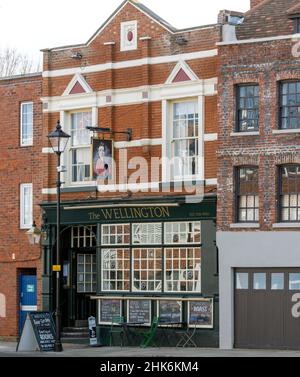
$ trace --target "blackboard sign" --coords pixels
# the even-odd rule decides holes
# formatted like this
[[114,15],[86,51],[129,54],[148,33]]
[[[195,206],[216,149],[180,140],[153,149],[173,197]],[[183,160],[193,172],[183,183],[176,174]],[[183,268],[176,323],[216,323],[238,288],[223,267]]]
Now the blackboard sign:
[[112,318],[117,316],[121,316],[121,300],[111,299],[104,299],[99,301],[100,308],[99,313],[99,323],[106,324],[111,324],[112,320]]
[[24,351],[39,350],[45,352],[54,351],[55,339],[55,329],[54,325],[53,320],[49,312],[29,312],[27,315],[20,339],[17,349],[19,351]]
[[150,300],[129,300],[128,305],[128,322],[133,323],[140,324],[138,323],[145,324],[150,324],[151,322],[150,317],[151,305]]
[[190,326],[195,326],[201,328],[213,328],[213,300],[207,299],[209,300],[191,301],[189,302],[188,311],[188,322]]
[[163,322],[170,323],[181,323],[182,321],[182,303],[179,301],[173,301],[161,300],[163,301],[159,301],[158,306],[159,304],[159,311],[158,309],[160,320],[160,321],[163,325]]

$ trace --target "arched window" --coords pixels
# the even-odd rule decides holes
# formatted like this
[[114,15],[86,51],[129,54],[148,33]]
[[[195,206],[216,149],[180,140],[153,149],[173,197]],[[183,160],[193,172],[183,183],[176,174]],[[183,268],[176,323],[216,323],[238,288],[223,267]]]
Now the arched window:
[[280,222],[296,222],[300,221],[300,165],[285,165],[280,167],[279,182],[279,192]]

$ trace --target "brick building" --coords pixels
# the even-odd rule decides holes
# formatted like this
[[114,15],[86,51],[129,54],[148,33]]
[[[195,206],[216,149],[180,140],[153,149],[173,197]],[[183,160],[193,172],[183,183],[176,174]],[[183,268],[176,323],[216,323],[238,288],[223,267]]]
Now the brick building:
[[[47,137],[59,120],[62,127],[71,137],[62,159],[67,171],[63,174],[61,224],[61,253],[63,269],[61,279],[62,326],[77,327],[91,315],[96,315],[101,343],[106,344],[112,316],[123,316],[127,322],[141,322],[147,327],[156,315],[169,323],[171,335],[182,326],[196,327],[198,345],[218,346],[218,289],[216,241],[217,129],[217,68],[218,60],[216,42],[220,41],[221,29],[219,24],[177,30],[137,1],[126,0],[85,44],[43,50],[44,58],[42,81],[40,76],[0,81],[2,115],[7,114],[12,144],[5,140],[1,142],[1,158],[16,168],[12,184],[8,186],[11,175],[1,181],[1,192],[9,191],[8,200],[2,208],[8,216],[1,216],[0,231],[6,247],[1,250],[0,271],[1,291],[6,297],[6,310],[0,318],[0,336],[17,336],[21,287],[16,277],[24,267],[38,281],[37,308],[53,312],[55,308],[55,287],[52,270],[56,240],[56,155],[51,151]],[[37,246],[28,247],[25,231],[15,219],[19,216],[15,197],[24,183],[27,197],[24,209],[27,225],[34,220],[45,232],[42,242],[43,260]],[[20,105],[27,123],[31,107],[22,107],[24,102],[33,103],[33,140],[23,148],[19,137],[20,123],[19,119]],[[7,223],[14,224],[14,234],[6,238]],[[30,294],[34,288],[31,281],[25,284]],[[28,257],[37,261],[23,262]],[[7,113],[8,106],[15,107]],[[24,162],[29,170],[24,172]],[[32,206],[30,195],[35,199]]]
[[18,333],[19,322],[22,318],[20,291],[22,285],[25,285],[27,280],[34,276],[34,282],[28,283],[38,301],[30,303],[30,309],[35,310],[41,303],[41,248],[36,246],[30,246],[25,233],[32,225],[33,219],[40,220],[41,214],[39,205],[42,201],[43,173],[42,167],[43,159],[41,152],[42,138],[42,108],[40,99],[42,92],[42,74],[33,74],[20,77],[0,79],[0,102],[1,124],[0,157],[0,188],[1,196],[0,237],[1,241],[0,252],[0,338],[16,337]]
[[300,146],[299,142],[300,68],[298,35],[300,15],[299,1],[290,0],[270,0],[266,1],[253,1],[251,10],[245,14],[242,25],[227,24],[223,31],[223,42],[219,44],[220,65],[218,91],[219,98],[218,197],[218,219],[217,240],[220,256],[220,342],[222,348],[243,347],[252,348],[300,348],[299,306],[300,292],[299,214]]

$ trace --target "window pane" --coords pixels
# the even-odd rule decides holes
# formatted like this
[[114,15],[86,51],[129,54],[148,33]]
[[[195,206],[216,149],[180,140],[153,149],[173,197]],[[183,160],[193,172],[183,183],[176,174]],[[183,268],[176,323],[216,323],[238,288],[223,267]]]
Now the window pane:
[[248,281],[249,277],[248,273],[236,273],[236,289],[240,290],[244,289],[248,289],[249,285]]
[[258,85],[246,85],[244,86],[239,86],[237,92],[237,101],[238,107],[237,111],[238,115],[237,124],[238,131],[242,132],[253,131],[257,131],[259,128],[259,89]]
[[254,273],[253,276],[253,289],[256,290],[265,290],[266,288],[266,273]]
[[294,129],[299,128],[300,124],[300,115],[299,111],[300,99],[300,82],[291,82],[287,83],[281,83],[281,96],[280,100],[281,108],[281,129]]
[[284,288],[284,273],[272,273],[271,276],[271,289],[274,290],[283,290]]
[[31,103],[24,103],[22,104],[21,105],[21,134],[22,138],[21,141],[21,145],[30,145],[32,144],[33,134],[33,104]]
[[300,273],[293,273],[289,274],[289,289],[292,290],[300,290]]

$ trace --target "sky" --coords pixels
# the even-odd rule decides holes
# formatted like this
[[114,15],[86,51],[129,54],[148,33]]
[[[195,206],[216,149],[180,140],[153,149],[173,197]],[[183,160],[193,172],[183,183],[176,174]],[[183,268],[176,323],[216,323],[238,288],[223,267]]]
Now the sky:
[[[19,51],[27,54],[37,62],[41,56],[40,49],[85,43],[124,0],[53,0],[49,1],[41,0],[0,0],[0,50],[8,47],[15,48]],[[141,2],[175,27],[182,28],[216,23],[219,10],[226,9],[241,11],[249,10],[250,0],[142,0]]]

